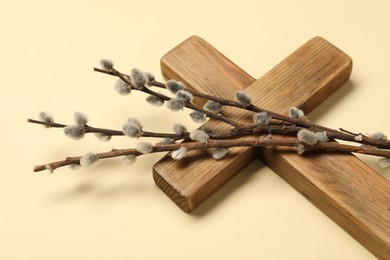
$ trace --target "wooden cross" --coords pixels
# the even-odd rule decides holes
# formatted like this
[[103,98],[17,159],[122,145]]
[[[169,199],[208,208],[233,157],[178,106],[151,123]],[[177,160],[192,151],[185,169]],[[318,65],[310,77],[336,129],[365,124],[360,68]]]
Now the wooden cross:
[[[226,159],[217,161],[202,152],[196,152],[191,155],[197,160],[174,161],[167,155],[154,166],[153,175],[156,183],[184,212],[190,212],[202,203],[255,158],[261,157],[265,164],[280,176],[375,255],[384,259],[390,257],[390,183],[380,175],[352,154],[320,154],[305,156],[269,148],[258,149],[250,148],[234,148]],[[244,90],[251,95],[253,103],[266,109],[286,114],[290,106],[299,107],[307,113],[311,111],[347,81],[352,69],[352,62],[349,56],[325,40],[319,37],[311,39],[261,78],[256,80],[247,74],[201,38],[192,36],[172,50],[161,59],[162,72],[165,78],[180,80],[189,88],[225,98],[231,99],[237,90]],[[234,118],[247,118],[245,112],[230,108],[224,108],[224,113]],[[226,128],[222,123],[210,120],[206,124],[216,129]]]

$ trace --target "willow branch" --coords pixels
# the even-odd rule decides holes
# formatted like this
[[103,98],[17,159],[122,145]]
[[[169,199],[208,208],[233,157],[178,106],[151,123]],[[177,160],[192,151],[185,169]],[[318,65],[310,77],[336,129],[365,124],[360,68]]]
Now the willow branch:
[[[189,102],[185,102],[185,107],[189,108],[193,110],[198,111],[205,114],[210,118],[226,123],[235,127],[241,127],[242,125],[220,114],[216,114],[214,113],[197,106]],[[163,100],[168,102],[171,98],[167,96],[144,87],[144,88],[141,89],[142,92],[158,97]]]
[[[270,111],[259,107],[251,103],[248,107],[244,107],[238,102],[210,95],[193,90],[187,89],[192,95],[214,101],[224,106],[229,106],[238,108],[257,113],[258,112],[267,112],[272,118],[280,120],[285,123],[287,122],[293,125],[300,126],[316,131],[325,131],[327,135],[330,139],[335,139],[369,145],[385,149],[390,149],[390,140],[380,140],[371,138],[364,135],[352,133],[343,129],[338,130],[329,128],[312,122],[306,118],[295,118]],[[228,118],[218,115],[197,107],[189,107],[192,109],[196,109],[206,114],[211,118],[223,121],[236,127],[237,128],[243,127],[236,122],[227,122]],[[111,72],[96,68],[93,69],[96,71],[119,77],[127,83],[129,84],[129,76],[121,73],[115,70]],[[152,81],[148,84],[150,85],[162,88],[167,88],[164,83],[156,81]],[[156,95],[159,94],[150,90],[152,94]],[[163,99],[162,95],[157,97],[159,97]],[[148,91],[150,89],[144,88]],[[361,138],[357,138],[358,135]]]
[[[316,144],[311,146],[302,144],[301,142],[295,139],[271,139],[253,138],[244,140],[240,139],[224,140],[210,140],[206,143],[192,142],[186,142],[179,144],[158,144],[154,145],[152,151],[149,153],[166,152],[175,151],[182,147],[186,148],[187,151],[200,150],[215,148],[247,147],[276,147],[281,148],[290,147],[295,148],[298,152],[323,151],[349,153],[351,152],[356,153],[372,155],[386,157],[390,158],[390,150],[383,150],[372,147],[362,146],[354,146],[336,143],[337,142],[319,142]],[[35,166],[34,171],[37,172],[48,169],[52,170],[69,165],[79,165],[80,163],[81,156],[75,157],[68,157],[63,160]],[[143,155],[133,148],[128,149],[114,149],[108,152],[97,153],[96,155],[99,160],[129,155],[139,156]]]
[[[240,127],[236,127],[226,130],[219,130],[208,134],[210,138],[215,139],[229,139],[243,136],[252,135],[257,135],[269,133],[278,134],[283,134],[295,136],[302,127],[296,126],[285,125],[275,124],[269,125],[249,125]],[[189,133],[178,134],[174,133],[169,133],[153,132],[141,130],[138,137],[168,138],[175,140],[189,140]],[[99,133],[110,136],[124,136],[123,131],[111,129],[101,128],[85,125],[85,133]],[[64,128],[69,125],[59,123],[49,122],[42,121],[33,119],[27,119],[27,121],[31,123],[43,125],[47,127],[58,128]]]
[[[175,140],[188,139],[188,134],[163,133],[157,132],[153,132],[145,131],[141,130],[139,137],[144,137],[165,138],[170,138]],[[84,125],[85,131],[85,133],[98,133],[103,134],[109,136],[124,136],[125,134],[120,130],[93,127],[88,125]],[[27,119],[28,122],[31,123],[43,125],[48,127],[57,128],[64,128],[68,126],[69,125],[59,123],[49,122],[42,121],[33,119]]]
[[[141,88],[143,89],[138,89],[133,87],[130,80],[129,81],[130,76],[127,75],[120,72],[115,69],[113,69],[110,71],[106,71],[101,69],[95,68],[94,67],[94,71],[103,73],[119,77],[122,80],[127,84],[132,87],[133,90],[138,90],[153,96],[157,97],[165,101],[168,101],[172,98],[162,94],[154,91],[145,87]],[[235,127],[238,127],[242,125],[222,115],[213,113],[209,111],[199,107],[189,102],[185,102],[185,107],[189,108],[193,110],[201,112],[205,114],[210,118],[226,123]],[[166,85],[163,83],[155,81],[152,81],[147,84],[163,88],[166,88]]]

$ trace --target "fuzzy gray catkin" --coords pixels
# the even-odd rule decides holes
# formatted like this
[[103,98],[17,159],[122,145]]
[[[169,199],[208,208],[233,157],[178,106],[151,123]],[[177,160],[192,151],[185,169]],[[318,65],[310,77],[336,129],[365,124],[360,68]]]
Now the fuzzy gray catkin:
[[163,138],[161,141],[162,144],[167,144],[165,145],[171,144],[175,144],[176,143],[174,139],[170,138]]
[[192,93],[189,92],[185,90],[180,90],[176,92],[176,97],[179,98],[183,99],[185,102],[189,102],[193,101],[193,97]]
[[149,83],[150,82],[155,81],[155,77],[152,73],[148,72],[144,72],[145,77],[147,78],[147,82]]
[[88,121],[87,116],[84,114],[80,112],[75,112],[74,115],[74,120],[77,125],[86,125]]
[[54,121],[53,116],[49,113],[45,111],[43,111],[39,113],[39,117],[43,122],[48,123],[53,123]]
[[178,150],[172,151],[171,155],[172,159],[176,160],[180,160],[187,156],[187,149],[184,147],[180,147]]
[[142,125],[138,119],[139,118],[131,117],[129,118],[128,118],[127,122],[129,123],[133,123],[139,127],[141,129],[142,129]]
[[220,160],[222,159],[228,154],[229,150],[228,148],[218,147],[220,148],[215,148],[212,153],[212,157],[216,160]]
[[101,141],[104,142],[111,140],[111,136],[104,133],[95,133],[96,138]]
[[98,156],[96,154],[92,153],[89,153],[85,154],[85,155],[81,157],[80,161],[80,165],[83,166],[89,166],[93,164],[98,161]]
[[219,113],[222,107],[220,103],[210,100],[204,105],[203,109],[207,110],[213,113]]
[[178,111],[183,109],[185,104],[184,100],[180,98],[174,98],[170,99],[167,103],[166,101],[166,105],[170,110],[174,111]]
[[125,164],[131,164],[135,163],[136,159],[137,159],[136,155],[132,154],[131,154],[124,156],[122,159]]
[[258,112],[260,113],[256,113],[253,117],[253,120],[255,124],[264,125],[268,125],[270,122],[271,117],[269,116],[267,112]]
[[128,122],[122,126],[122,130],[125,135],[131,137],[139,137],[141,134],[141,129],[139,125],[133,122]]
[[190,134],[190,139],[194,141],[200,142],[201,143],[205,143],[207,142],[209,138],[208,134],[201,130],[193,130]]
[[150,104],[158,107],[163,105],[164,104],[164,100],[156,96],[150,95],[147,98],[146,96],[146,101]]
[[130,73],[131,80],[131,84],[132,84],[134,88],[138,89],[142,89],[146,84],[148,80],[144,73],[140,70],[136,68],[133,68]]
[[117,92],[118,93],[121,95],[127,95],[131,93],[131,90],[129,85],[121,79],[118,79],[115,84],[114,88]]
[[239,103],[244,107],[248,107],[251,103],[251,98],[249,94],[243,91],[238,91],[235,93],[235,97],[238,102]]
[[329,141],[329,137],[328,139],[327,134],[324,130],[323,132],[316,132],[315,134],[318,139],[318,141],[326,142]]
[[289,112],[289,116],[293,118],[302,118],[304,117],[304,113],[303,110],[299,109],[295,107],[290,107]]
[[110,70],[113,69],[114,65],[112,61],[107,59],[102,59],[101,61],[100,59],[100,64],[102,68],[106,70]]
[[173,125],[173,129],[174,133],[181,135],[185,134],[186,132],[187,134],[187,128],[182,124],[178,123]]
[[175,94],[180,90],[181,90],[185,89],[184,84],[180,82],[175,80],[168,80],[166,83],[166,88],[170,91]]
[[199,123],[203,123],[206,119],[206,115],[203,113],[199,111],[194,111],[190,113],[190,117],[194,122]]
[[305,129],[300,129],[297,134],[298,140],[307,145],[314,145],[318,142],[318,138],[316,134],[316,133],[313,132],[309,130]]
[[384,133],[380,132],[374,132],[374,133],[370,135],[370,138],[377,140],[386,140],[387,138],[387,137]]
[[141,153],[143,154],[147,154],[153,151],[153,146],[150,142],[146,142],[142,141],[144,142],[139,142],[136,146],[136,150]]
[[64,127],[64,134],[69,137],[76,140],[81,139],[84,137],[85,131],[85,127],[82,125],[71,125]]

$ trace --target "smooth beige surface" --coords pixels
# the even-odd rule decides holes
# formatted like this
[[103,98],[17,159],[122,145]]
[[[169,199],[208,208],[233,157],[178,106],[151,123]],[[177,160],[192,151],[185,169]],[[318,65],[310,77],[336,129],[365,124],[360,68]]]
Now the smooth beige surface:
[[[89,116],[91,125],[118,128],[131,116],[139,117],[147,129],[170,130],[172,123],[183,122],[190,128],[198,126],[189,120],[186,112],[175,113],[146,105],[142,94],[134,93],[129,97],[118,96],[113,90],[114,78],[92,72],[101,57],[115,60],[118,69],[128,71],[133,67],[151,71],[160,79],[159,58],[191,34],[200,35],[254,77],[258,78],[307,40],[319,34],[350,55],[354,62],[351,81],[310,115],[313,120],[331,127],[341,127],[358,132],[369,133],[379,130],[390,135],[390,126],[388,122],[389,100],[390,37],[387,32],[390,21],[390,1],[228,1],[187,2],[181,1],[83,1],[69,1],[65,4],[51,1],[12,1],[2,5],[0,12],[1,42],[1,105],[3,122],[1,130],[2,164],[0,184],[0,259],[374,259],[371,254],[259,161],[253,163],[192,215],[184,214],[153,184],[151,168],[161,155],[144,156],[133,166],[124,165],[118,160],[105,161],[91,167],[77,170],[60,169],[53,175],[46,173],[31,173],[35,164],[63,158],[67,156],[131,146],[137,142],[132,139],[118,138],[103,144],[90,135],[80,142],[65,138],[61,130],[47,129],[26,123],[26,117],[35,117],[42,110],[50,111],[58,122],[71,123],[73,111],[82,111]],[[379,169],[374,158],[364,157],[365,161],[390,180],[390,169]]]

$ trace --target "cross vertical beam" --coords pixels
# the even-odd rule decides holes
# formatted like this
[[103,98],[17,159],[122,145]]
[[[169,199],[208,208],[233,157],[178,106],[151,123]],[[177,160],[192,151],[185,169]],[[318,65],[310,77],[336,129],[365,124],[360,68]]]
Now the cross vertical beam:
[[[167,156],[155,165],[153,175],[158,186],[180,207],[188,213],[193,210],[236,174],[259,154],[266,164],[326,214],[378,257],[384,258],[390,254],[390,186],[389,182],[351,154],[338,155],[330,154],[311,155],[305,157],[272,149],[234,148],[230,157],[218,162],[200,152],[191,155],[197,160],[173,161]],[[289,107],[295,105],[308,113],[348,80],[352,67],[352,62],[347,55],[323,39],[318,37],[309,41],[257,81],[252,78],[203,40],[197,37],[191,37],[163,57],[161,61],[163,74],[167,77],[183,81],[190,88],[230,99],[237,90],[243,89],[251,95],[255,105],[280,113],[286,113]],[[234,118],[247,118],[245,111],[238,111],[227,108],[223,112]],[[219,123],[209,120],[206,124],[218,129],[225,127]]]

